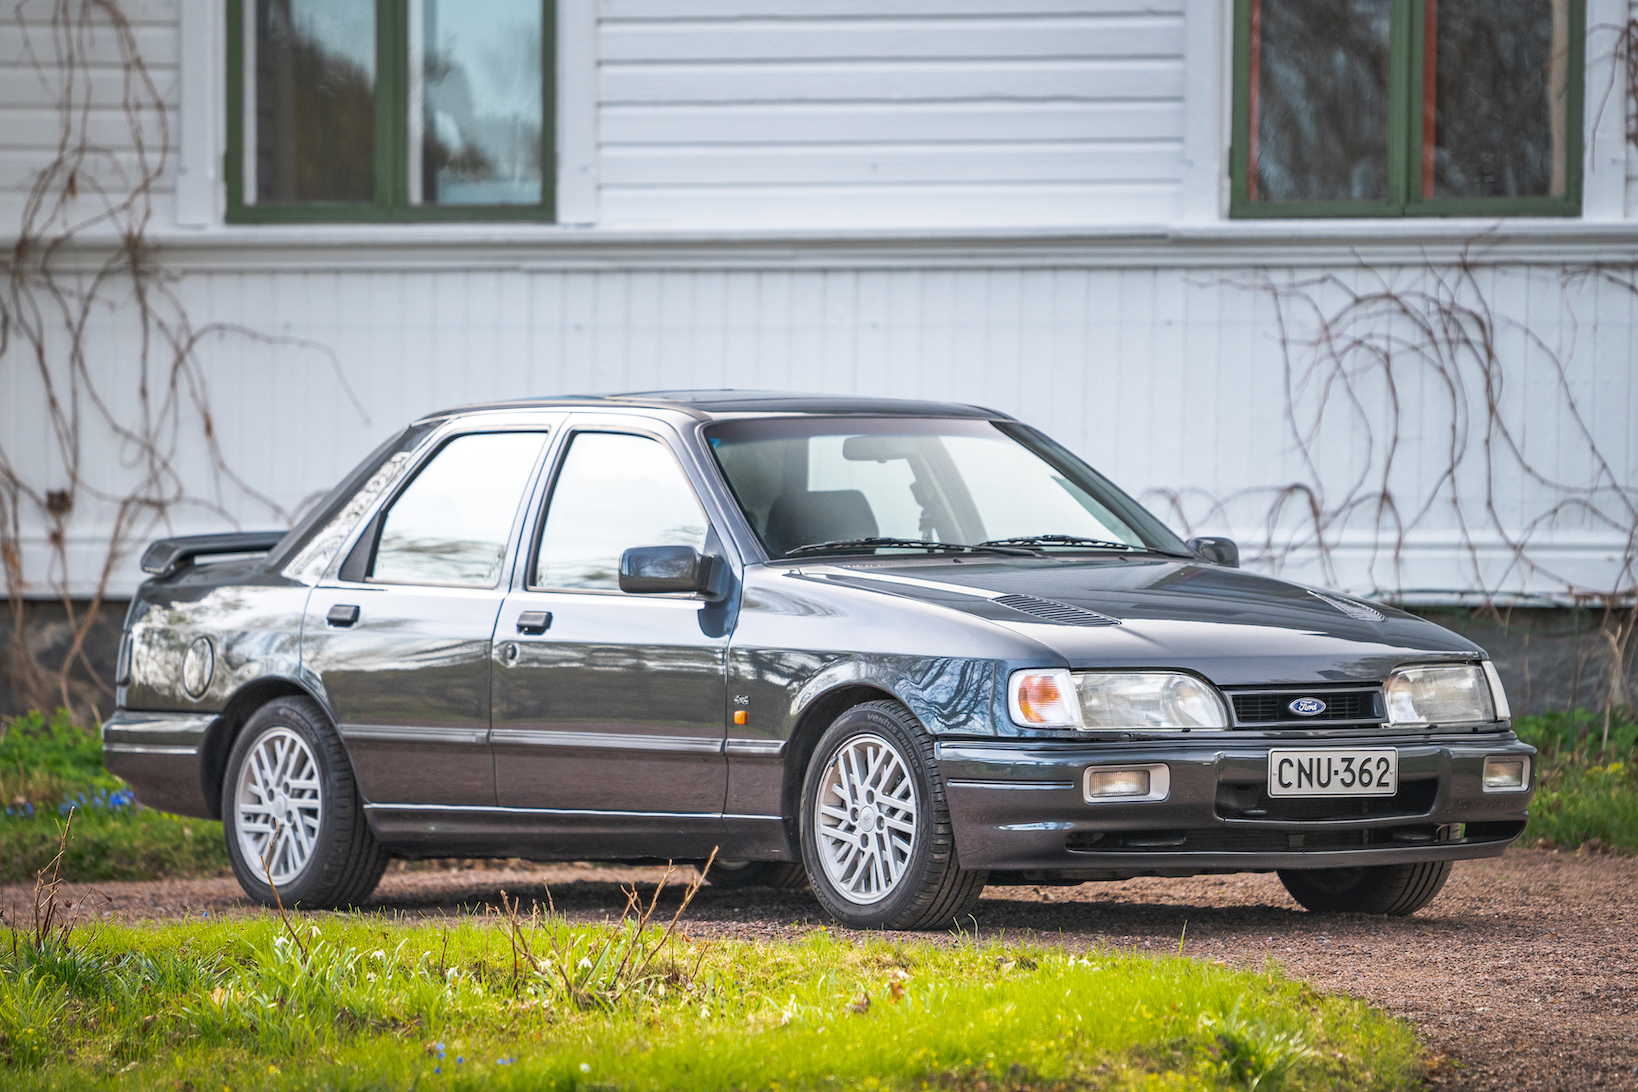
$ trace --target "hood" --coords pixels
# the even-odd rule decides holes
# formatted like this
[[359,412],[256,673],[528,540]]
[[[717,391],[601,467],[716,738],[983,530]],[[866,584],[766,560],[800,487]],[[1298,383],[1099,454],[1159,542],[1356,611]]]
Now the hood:
[[1484,650],[1453,632],[1404,612],[1241,570],[1154,556],[1098,555],[1064,559],[893,558],[803,567],[806,576],[884,594],[910,598],[970,614],[1023,633],[1060,654],[1069,667],[1180,668],[1197,672],[1221,686],[1379,682],[1401,663],[1481,659]]

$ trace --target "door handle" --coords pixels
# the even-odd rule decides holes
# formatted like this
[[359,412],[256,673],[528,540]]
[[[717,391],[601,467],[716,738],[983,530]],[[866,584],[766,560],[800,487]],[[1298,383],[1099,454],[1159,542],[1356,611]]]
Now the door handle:
[[360,612],[358,605],[336,604],[329,609],[326,619],[329,626],[340,628],[346,628],[352,626],[358,619]]
[[550,627],[552,620],[552,612],[542,611],[526,611],[519,614],[516,624],[516,631],[522,634],[536,635],[544,633]]

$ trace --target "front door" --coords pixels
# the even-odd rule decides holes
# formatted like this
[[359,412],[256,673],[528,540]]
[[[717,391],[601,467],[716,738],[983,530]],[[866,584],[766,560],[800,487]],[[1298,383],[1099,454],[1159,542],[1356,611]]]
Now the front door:
[[310,597],[302,637],[304,667],[317,676],[349,750],[362,797],[372,804],[495,806],[494,767],[489,745],[491,647],[498,614],[505,595],[507,564],[524,493],[544,445],[545,434],[537,431],[464,434],[447,440],[374,519],[335,580],[324,581]]
[[[722,609],[693,596],[625,594],[617,585],[620,555],[631,546],[688,545],[704,552],[712,539],[709,521],[670,446],[655,435],[598,430],[570,435],[539,528],[526,581],[504,602],[496,632],[492,737],[499,805],[558,814],[560,830],[714,832],[725,799],[724,658],[727,641]],[[681,851],[654,841],[623,851],[661,857]]]

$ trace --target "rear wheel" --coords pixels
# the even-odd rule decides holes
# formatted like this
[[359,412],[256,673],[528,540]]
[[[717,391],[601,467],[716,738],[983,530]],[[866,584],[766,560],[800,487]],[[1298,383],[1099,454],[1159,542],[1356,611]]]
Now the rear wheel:
[[329,908],[355,905],[374,891],[388,858],[369,830],[345,750],[323,710],[310,698],[278,698],[250,717],[231,751],[223,787],[222,812],[227,848],[236,877],[249,896],[267,906]]
[[977,907],[988,873],[963,871],[958,860],[942,780],[932,759],[933,742],[905,707],[896,702],[879,700],[845,711],[821,737],[805,776],[800,815],[802,856],[814,893],[826,910],[845,924],[857,928],[926,929],[947,927]]
[[[801,864],[787,862],[748,861],[719,859],[712,863],[706,877],[711,886],[726,889],[765,888],[780,890],[797,890],[807,886],[807,876]],[[704,871],[704,862],[695,866]]]
[[1452,871],[1452,862],[1445,861],[1414,864],[1335,869],[1279,870],[1278,876],[1292,897],[1308,910],[1321,913],[1348,912],[1401,916],[1412,914],[1426,905],[1440,892]]

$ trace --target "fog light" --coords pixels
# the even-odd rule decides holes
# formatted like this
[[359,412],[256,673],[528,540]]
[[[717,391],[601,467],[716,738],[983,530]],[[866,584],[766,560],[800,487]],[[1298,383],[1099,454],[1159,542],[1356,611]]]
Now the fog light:
[[1109,768],[1092,767],[1086,770],[1083,785],[1084,798],[1089,802],[1112,800],[1164,800],[1169,793],[1169,769],[1164,763],[1146,766]]
[[1087,778],[1087,793],[1093,796],[1144,796],[1149,794],[1151,781],[1150,772],[1145,769],[1133,770],[1090,771]]
[[1529,759],[1521,757],[1489,757],[1485,759],[1482,774],[1482,784],[1484,792],[1515,792],[1522,791],[1526,788],[1528,781]]

